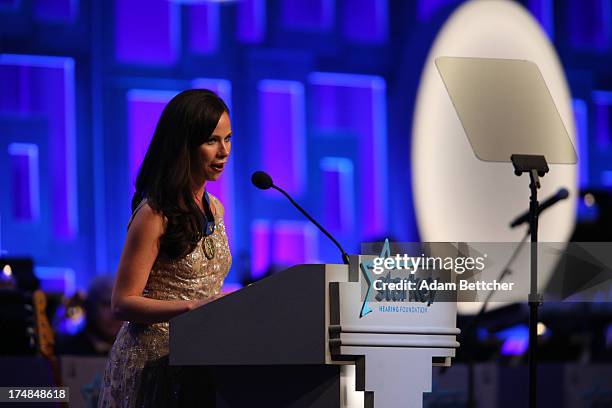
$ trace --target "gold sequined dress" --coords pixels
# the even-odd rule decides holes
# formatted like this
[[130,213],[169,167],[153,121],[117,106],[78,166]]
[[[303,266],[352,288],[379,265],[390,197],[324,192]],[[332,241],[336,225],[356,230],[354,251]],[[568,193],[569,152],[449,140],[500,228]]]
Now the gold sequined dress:
[[[98,407],[135,407],[180,406],[181,383],[185,373],[178,367],[168,366],[169,340],[169,323],[142,324],[125,322],[119,332],[109,355],[99,396]],[[216,208],[215,222],[216,228],[211,236],[215,249],[215,256],[209,260],[204,254],[203,237],[193,251],[181,259],[168,261],[158,257],[154,263],[143,292],[144,297],[165,300],[191,300],[205,298],[219,293],[231,264],[231,256],[222,215],[219,211],[222,207],[216,198],[211,195],[211,202]]]

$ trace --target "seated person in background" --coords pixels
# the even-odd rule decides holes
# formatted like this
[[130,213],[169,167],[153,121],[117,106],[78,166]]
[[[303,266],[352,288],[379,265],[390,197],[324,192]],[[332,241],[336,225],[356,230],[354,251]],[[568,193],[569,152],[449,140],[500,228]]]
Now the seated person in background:
[[56,354],[106,356],[112,346],[116,336],[121,326],[122,322],[118,320],[114,319],[111,309],[111,298],[113,283],[112,277],[108,276],[99,276],[94,279],[89,288],[87,297],[85,301],[86,324],[84,328],[74,335],[58,337],[56,344]]

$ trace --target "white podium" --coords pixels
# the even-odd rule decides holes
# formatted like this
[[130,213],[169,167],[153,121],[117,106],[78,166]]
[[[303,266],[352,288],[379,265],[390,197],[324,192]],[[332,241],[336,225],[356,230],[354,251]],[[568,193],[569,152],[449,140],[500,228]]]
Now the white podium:
[[423,392],[430,392],[432,383],[432,366],[449,366],[459,344],[455,337],[460,332],[456,325],[457,304],[453,302],[426,303],[414,301],[388,302],[371,302],[365,306],[370,312],[363,315],[364,304],[362,290],[363,272],[360,267],[365,263],[364,257],[351,257],[348,280],[343,280],[342,268],[334,265],[326,265],[332,277],[336,269],[337,279],[330,279],[330,311],[329,340],[332,362],[345,359],[356,360],[356,383],[358,391],[365,391],[365,406],[392,408],[397,407],[422,407]]
[[206,366],[213,371],[217,406],[326,407],[343,407],[410,408],[422,406],[423,392],[431,391],[432,365],[449,365],[457,347],[456,306],[452,301],[428,304],[417,302],[370,302],[371,313],[361,314],[364,303],[361,294],[363,274],[359,272],[363,257],[351,257],[351,265],[300,265],[285,270],[174,319],[170,323],[170,364],[182,366]]

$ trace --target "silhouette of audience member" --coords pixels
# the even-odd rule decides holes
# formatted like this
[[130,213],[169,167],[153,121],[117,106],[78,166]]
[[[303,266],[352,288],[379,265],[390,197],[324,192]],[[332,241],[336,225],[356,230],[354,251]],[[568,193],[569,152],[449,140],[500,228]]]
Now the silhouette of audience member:
[[85,304],[86,323],[84,328],[74,335],[62,336],[57,339],[56,346],[56,354],[106,356],[112,346],[116,336],[123,322],[114,319],[111,309],[111,299],[113,284],[113,279],[109,276],[99,276],[94,279],[89,288]]

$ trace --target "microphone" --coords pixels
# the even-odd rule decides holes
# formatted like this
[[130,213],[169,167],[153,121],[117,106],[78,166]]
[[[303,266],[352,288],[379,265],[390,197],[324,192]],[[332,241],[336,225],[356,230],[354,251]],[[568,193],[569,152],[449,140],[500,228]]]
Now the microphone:
[[273,183],[271,177],[266,173],[262,171],[257,171],[252,174],[252,176],[251,180],[254,185],[260,189],[265,190],[270,189],[273,185]]
[[308,219],[334,243],[341,252],[342,259],[344,264],[349,264],[349,259],[348,255],[334,237],[302,208],[300,205],[295,202],[289,194],[279,187],[274,184],[270,175],[262,171],[257,171],[252,174],[251,181],[259,189],[265,190],[272,188],[280,192]]
[[[553,195],[549,197],[541,203],[538,207],[538,215],[545,210],[560,201],[565,199],[569,197],[569,191],[565,188],[562,187]],[[524,223],[529,222],[529,210],[516,218],[510,223],[510,228],[514,228]]]

